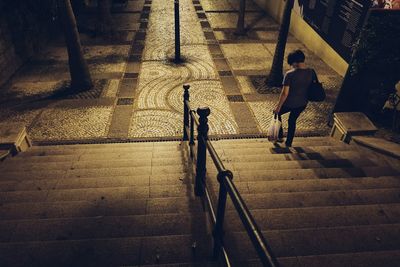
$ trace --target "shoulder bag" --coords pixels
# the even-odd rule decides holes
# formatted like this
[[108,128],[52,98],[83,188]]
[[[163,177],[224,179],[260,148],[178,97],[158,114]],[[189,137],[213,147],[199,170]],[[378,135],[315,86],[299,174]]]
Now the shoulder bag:
[[308,88],[307,95],[308,100],[312,102],[321,102],[325,100],[326,96],[325,91],[322,85],[323,84],[319,82],[317,75],[314,69],[312,69],[312,79],[311,83]]

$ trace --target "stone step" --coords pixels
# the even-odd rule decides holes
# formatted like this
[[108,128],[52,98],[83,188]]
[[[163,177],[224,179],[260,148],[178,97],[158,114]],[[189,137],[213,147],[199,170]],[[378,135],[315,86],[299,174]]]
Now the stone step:
[[16,170],[21,171],[25,171],[40,170],[44,169],[49,170],[57,170],[80,169],[110,168],[121,167],[119,168],[131,167],[162,166],[186,166],[188,161],[188,160],[181,157],[179,158],[171,158],[167,159],[159,158],[140,158],[136,157],[131,159],[127,159],[123,158],[119,159],[111,159],[113,158],[99,160],[99,156],[97,156],[96,159],[91,160],[87,160],[81,161],[80,159],[75,161],[52,162],[48,162],[42,161],[30,162],[30,158],[25,158],[24,160],[26,163],[20,160],[16,161],[11,161],[4,165],[0,167],[0,171],[4,172]]
[[69,162],[102,161],[107,161],[111,160],[115,161],[120,160],[145,161],[161,161],[165,159],[169,161],[183,162],[187,161],[189,157],[186,151],[184,153],[180,152],[179,153],[173,152],[174,153],[162,152],[149,152],[139,153],[117,152],[103,153],[100,155],[96,153],[84,154],[68,154],[70,155],[58,154],[41,156],[37,155],[25,155],[24,157],[20,156],[15,157],[10,160],[8,164],[19,164],[22,162],[36,163],[59,162]]
[[[219,140],[221,141],[212,141],[212,143],[215,148],[226,149],[249,148],[271,148],[275,147],[284,146],[284,143],[280,144],[280,143],[277,144],[266,140],[251,142],[242,142]],[[318,140],[295,140],[292,144],[293,147],[301,147],[324,146],[329,146],[334,145],[340,146],[344,144],[344,143],[338,141],[333,139],[320,139]]]
[[182,143],[178,141],[167,141],[165,142],[136,142],[114,143],[108,143],[86,144],[82,144],[60,145],[55,145],[33,146],[32,149],[43,150],[50,150],[69,149],[73,150],[73,149],[77,150],[94,149],[103,149],[116,148],[114,149],[123,148],[140,148],[157,147],[161,148],[166,147],[174,147]]
[[[178,235],[174,236],[165,236],[122,238],[95,239],[79,240],[60,240],[56,241],[1,243],[0,246],[0,265],[3,266],[130,266],[140,266],[160,264],[193,263],[207,263],[211,261],[211,245],[209,236],[187,235]],[[196,249],[192,248],[193,242],[196,242]]]
[[[204,234],[209,233],[208,224],[208,219],[204,213],[195,213],[189,214],[176,213],[172,214],[154,214],[142,215],[120,216],[107,216],[72,218],[46,219],[40,220],[12,220],[0,222],[2,239],[0,242],[17,242],[40,241],[75,240],[113,238],[175,235]],[[8,229],[7,233],[4,229]]]
[[345,266],[360,267],[375,267],[379,266],[386,267],[397,267],[400,260],[400,250],[392,250],[388,251],[384,251],[362,252],[342,254],[335,254],[321,255],[311,256],[297,257],[300,264],[300,266],[317,267],[323,266],[330,267],[341,267]]
[[376,166],[375,163],[367,159],[335,159],[331,160],[314,160],[292,161],[279,161],[257,162],[234,162],[225,164],[226,168],[230,169],[233,171],[243,171],[252,170],[256,171],[263,170],[278,170],[285,169],[283,170],[296,169],[306,169],[329,168],[344,168]]
[[322,160],[345,159],[355,159],[366,158],[363,155],[356,151],[339,151],[333,152],[329,151],[329,152],[300,153],[286,154],[267,154],[267,153],[248,155],[237,155],[233,154],[225,155],[227,154],[221,155],[221,159],[225,162],[257,162],[280,161],[292,161],[315,160]]
[[44,219],[53,218],[68,218],[85,217],[108,216],[122,216],[133,215],[156,214],[180,213],[199,212],[204,210],[199,200],[188,197],[179,197],[171,198],[148,198],[126,199],[113,200],[101,199],[94,201],[70,201],[48,202],[32,202],[10,203],[6,203],[0,206],[0,220]]
[[[348,190],[326,191],[301,192],[279,193],[246,194],[241,194],[245,202],[249,209],[268,209],[287,208],[310,207],[340,206],[353,205],[400,203],[400,188],[385,188],[383,189],[368,189]],[[228,202],[227,208],[233,209],[232,203]]]
[[188,186],[194,182],[191,174],[181,175],[174,174],[170,175],[166,174],[164,175],[142,175],[134,176],[90,177],[78,178],[58,179],[55,177],[52,179],[36,179],[16,180],[4,180],[0,181],[0,192],[15,191],[39,191],[44,190],[67,189],[74,189],[114,187],[145,186],[157,186],[162,185],[179,186],[183,184]]
[[[245,144],[259,143],[263,143],[270,144],[274,143],[270,141],[266,138],[244,138],[240,139],[226,139],[212,140],[213,143],[220,144],[240,144],[247,143]],[[338,143],[342,142],[338,140],[329,136],[316,136],[314,137],[295,137],[293,141],[293,144],[300,143],[304,143],[311,144],[317,142],[327,142]]]
[[[123,159],[117,160],[111,159],[107,161],[103,160],[67,162],[44,162],[26,163],[21,165],[21,160],[15,163],[11,162],[0,167],[0,171],[4,173],[17,170],[22,171],[53,170],[68,170],[91,169],[117,168],[121,169],[143,167],[150,167],[153,169],[164,167],[170,168],[185,169],[188,163],[188,159],[176,159],[178,158],[168,159],[157,158],[155,159],[139,159],[127,160]],[[317,160],[305,159],[301,161],[273,160],[260,162],[238,161],[234,161],[224,160],[226,167],[233,170],[252,169],[256,170],[261,169],[276,169],[315,168],[349,167],[358,166],[370,166],[377,165],[372,161],[367,159],[355,158],[348,158],[346,159],[340,158],[334,159],[319,159]],[[210,160],[208,164],[213,164]]]
[[[384,204],[339,206],[294,208],[272,209],[252,209],[251,212],[258,226],[262,230],[275,230],[298,229],[307,228],[311,229],[332,227],[385,224],[400,224],[400,202],[393,204]],[[227,222],[224,227],[227,232],[234,232],[243,231],[243,226],[238,216],[237,212],[233,210],[229,210],[226,214],[225,221]]]
[[[241,194],[266,193],[293,192],[327,191],[332,190],[344,190],[367,189],[392,188],[400,188],[400,176],[384,176],[382,177],[342,178],[313,179],[303,180],[280,180],[264,181],[234,182],[237,188]],[[217,183],[216,179],[209,181],[217,186],[218,182]]]
[[[105,154],[102,154],[101,157],[96,154],[72,155],[33,156],[27,157],[15,157],[7,161],[7,164],[3,164],[0,168],[12,169],[12,164],[19,167],[28,168],[22,166],[27,165],[32,166],[35,164],[49,164],[49,168],[59,162],[66,164],[73,162],[84,164],[84,162],[92,162],[97,163],[109,161],[127,161],[125,162],[131,161],[133,166],[135,164],[156,163],[165,165],[188,161],[188,156],[180,154],[178,155],[171,155],[167,158],[157,157],[149,154],[148,157],[138,157],[138,155],[130,153],[109,153]],[[277,154],[263,153],[250,155],[232,154],[227,155],[223,154],[219,155],[224,162],[261,162],[272,161],[295,160],[312,160],[335,159],[350,159],[363,157],[362,155],[355,151],[340,151],[332,152],[327,152],[297,153],[289,154],[291,153]],[[211,159],[208,154],[208,160],[212,160]]]
[[[400,175],[399,173],[391,168],[387,167],[364,167],[360,168],[327,168],[305,169],[298,169],[264,170],[242,170],[233,172],[235,181],[260,181],[283,180],[295,180],[314,179],[337,178],[367,177],[394,176]],[[209,174],[209,177],[215,177],[216,171],[212,170],[208,170]]]
[[104,144],[96,146],[88,145],[55,146],[34,147],[21,155],[21,157],[34,156],[59,155],[68,155],[72,154],[76,155],[89,154],[96,154],[119,153],[126,153],[139,154],[152,152],[157,153],[171,153],[171,154],[187,150],[187,146],[182,145],[177,142],[176,143],[168,145],[157,146],[153,145],[137,146],[132,146],[126,145],[116,146],[109,144]]
[[215,149],[219,155],[224,155],[228,157],[230,155],[249,155],[272,154],[285,154],[308,153],[318,153],[325,152],[348,151],[354,151],[354,148],[351,146],[343,144],[344,145],[326,146],[290,147],[291,148],[281,147],[272,148],[267,147],[257,148],[233,148]]
[[183,165],[168,165],[164,166],[150,166],[109,168],[78,169],[56,170],[46,170],[20,171],[5,171],[0,174],[0,180],[10,180],[39,179],[44,179],[82,177],[105,177],[122,176],[155,175],[170,174],[181,175],[187,173],[187,167]]
[[[362,252],[400,250],[400,224],[386,224],[382,225],[346,226],[326,228],[306,229],[275,230],[262,232],[277,257],[290,257],[309,256],[333,254],[358,253]],[[241,232],[230,232],[225,234],[225,243],[229,252],[233,259],[238,260],[243,260],[256,259],[256,254],[250,243],[247,233]],[[353,265],[343,265],[347,267]]]
[[191,183],[184,184],[180,182],[180,185],[163,185],[141,186],[117,187],[89,188],[79,188],[60,189],[57,184],[56,189],[43,190],[17,191],[12,191],[0,192],[0,203],[36,202],[47,202],[70,201],[87,201],[110,200],[126,199],[149,198],[176,197],[194,197],[194,185]]
[[[281,267],[357,267],[398,267],[398,263],[400,260],[400,250],[391,250],[387,251],[375,251],[335,254],[317,255],[293,257],[283,257],[277,259]],[[233,262],[234,266],[249,267],[264,267],[259,260],[248,260],[246,261],[237,261]]]

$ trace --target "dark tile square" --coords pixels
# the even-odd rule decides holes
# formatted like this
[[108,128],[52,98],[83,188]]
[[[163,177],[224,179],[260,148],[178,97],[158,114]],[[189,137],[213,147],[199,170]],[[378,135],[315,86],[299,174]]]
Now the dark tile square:
[[135,98],[119,98],[117,102],[117,105],[133,105],[134,99]]
[[191,2],[195,5],[199,5],[200,3],[200,1],[199,0],[195,0]]
[[146,32],[137,32],[135,36],[135,41],[138,40],[140,41],[145,40],[146,36]]
[[206,40],[208,46],[209,45],[218,45],[218,43],[216,39],[209,39],[211,40]]
[[147,20],[146,22],[141,22],[139,28],[140,29],[144,30],[147,29],[148,25],[148,24]]
[[208,47],[210,51],[211,54],[222,54],[222,50],[221,50],[219,45],[217,44],[209,44]]
[[201,19],[206,19],[207,18],[205,13],[197,13],[198,18]]
[[222,54],[211,54],[212,58],[215,59],[224,59],[224,55]]
[[148,19],[149,17],[149,13],[142,12],[140,18],[141,19]]
[[211,26],[208,21],[200,21],[202,29],[203,28],[211,28]]
[[131,54],[128,59],[129,62],[141,62],[142,56],[141,54]]
[[132,78],[138,78],[138,73],[124,73],[124,78],[123,76],[124,80],[126,78],[134,79]]
[[233,76],[224,76],[220,77],[222,84],[224,90],[227,95],[237,95],[241,94],[241,93],[236,80]]
[[203,11],[203,10],[202,6],[194,6],[196,11]]
[[233,76],[232,72],[230,71],[218,71],[219,75],[222,76]]
[[244,99],[242,95],[227,95],[228,101],[231,102],[244,102]]
[[137,82],[138,80],[134,78],[130,78],[132,79],[122,79],[120,83],[120,86],[118,92],[118,97],[121,98],[131,98],[134,96],[137,85]]
[[144,45],[140,44],[135,44],[137,43],[133,44],[131,52],[131,54],[142,54],[142,53],[144,49]]
[[206,40],[215,40],[216,39],[214,33],[212,32],[204,32],[204,33]]
[[143,12],[148,13],[150,12],[151,8],[150,6],[144,6],[142,10]]
[[228,71],[230,70],[229,66],[227,62],[224,58],[220,58],[218,59],[214,59],[214,63],[218,71]]
[[153,2],[151,0],[147,0],[144,2],[145,5],[149,5]]

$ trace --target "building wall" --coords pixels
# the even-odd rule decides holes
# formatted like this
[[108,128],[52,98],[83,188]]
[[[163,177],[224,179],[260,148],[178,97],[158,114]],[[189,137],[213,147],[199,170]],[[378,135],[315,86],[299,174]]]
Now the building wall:
[[[346,72],[348,67],[348,63],[326,42],[295,12],[292,12],[291,21],[291,25],[290,30],[293,35],[299,40],[310,50],[317,55],[338,73],[342,76],[344,76]],[[281,19],[285,3],[285,0],[253,0],[270,15],[278,21],[282,20]]]
[[44,45],[52,35],[55,24],[54,16],[56,15],[53,0],[30,0],[20,1],[6,0],[0,2],[0,86],[7,82],[12,75]]

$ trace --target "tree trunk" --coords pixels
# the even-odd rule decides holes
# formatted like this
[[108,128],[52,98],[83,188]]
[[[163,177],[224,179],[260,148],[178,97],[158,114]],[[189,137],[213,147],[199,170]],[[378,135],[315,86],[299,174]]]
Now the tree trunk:
[[111,13],[112,0],[98,0],[97,21],[98,25],[97,26],[97,33],[106,36],[112,35],[113,25]]
[[291,12],[294,4],[294,0],[286,0],[284,11],[280,28],[279,33],[278,39],[275,50],[273,61],[269,75],[267,81],[267,86],[281,86],[283,78],[283,67],[284,57],[287,39],[289,31],[291,16]]
[[245,12],[246,0],[239,0],[240,2],[239,12],[238,17],[237,26],[235,32],[235,34],[240,35],[245,35],[245,29],[244,24]]
[[87,63],[83,56],[82,48],[74,14],[71,5],[70,0],[59,0],[60,16],[62,25],[64,29],[64,33],[68,52],[69,60],[69,67],[71,79],[71,88],[78,90],[84,90],[92,88],[93,86],[92,80],[89,71]]

